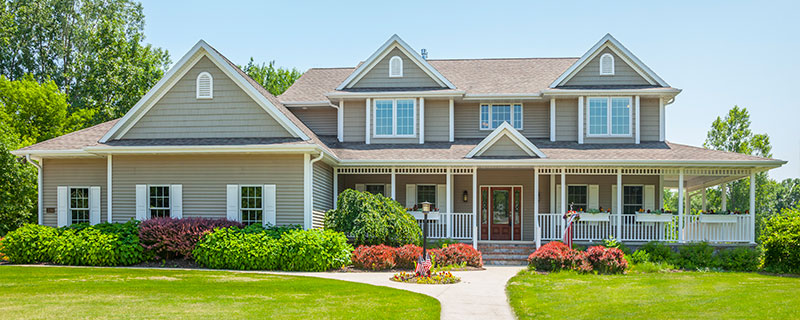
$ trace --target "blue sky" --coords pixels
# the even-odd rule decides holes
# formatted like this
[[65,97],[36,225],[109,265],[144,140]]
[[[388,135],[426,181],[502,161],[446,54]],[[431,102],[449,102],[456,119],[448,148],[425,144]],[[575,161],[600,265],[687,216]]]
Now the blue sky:
[[417,50],[427,48],[430,58],[539,57],[579,57],[606,33],[612,34],[672,86],[684,90],[667,109],[667,140],[701,146],[712,121],[735,105],[749,108],[754,132],[769,134],[774,157],[790,161],[787,165],[770,173],[775,178],[800,177],[800,99],[794,94],[800,90],[800,65],[794,58],[800,48],[800,2],[730,1],[662,1],[658,2],[574,1],[511,2],[497,1],[434,1],[364,2],[322,1],[239,2],[232,1],[142,1],[146,18],[147,42],[168,50],[175,62],[199,39],[204,39],[236,63],[245,64],[252,55],[257,61],[275,60],[278,65],[297,68],[353,66],[367,57],[395,32]]

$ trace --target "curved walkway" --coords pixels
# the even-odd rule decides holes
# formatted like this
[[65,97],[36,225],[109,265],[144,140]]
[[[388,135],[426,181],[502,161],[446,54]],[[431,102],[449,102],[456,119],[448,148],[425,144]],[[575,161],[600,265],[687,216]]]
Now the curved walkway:
[[515,319],[508,302],[505,289],[507,281],[525,267],[487,266],[486,270],[454,272],[452,273],[462,279],[460,283],[449,285],[424,285],[394,282],[389,280],[393,273],[383,272],[342,273],[284,272],[267,272],[270,273],[296,275],[324,278],[363,283],[406,290],[432,296],[440,301],[442,319]]

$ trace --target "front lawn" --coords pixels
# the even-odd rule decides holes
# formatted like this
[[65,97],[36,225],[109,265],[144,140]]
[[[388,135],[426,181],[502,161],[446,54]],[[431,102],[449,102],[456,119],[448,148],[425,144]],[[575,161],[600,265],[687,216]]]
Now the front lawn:
[[699,319],[764,318],[796,318],[800,303],[800,278],[777,277],[750,273],[702,273],[694,272],[611,275],[584,275],[566,272],[543,275],[524,270],[508,282],[507,290],[511,306],[519,318],[590,319],[606,318],[623,319],[674,319],[678,318]]
[[305,277],[213,271],[48,267],[0,266],[0,316],[6,319],[37,318],[197,318],[218,319],[241,318],[286,319],[384,319],[440,319],[440,304],[434,298],[410,292],[388,288],[340,281]]

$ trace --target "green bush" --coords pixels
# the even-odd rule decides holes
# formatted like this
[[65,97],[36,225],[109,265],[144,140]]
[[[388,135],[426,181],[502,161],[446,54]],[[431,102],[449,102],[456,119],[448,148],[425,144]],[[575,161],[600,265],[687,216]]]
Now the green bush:
[[26,264],[52,261],[48,255],[47,249],[58,234],[58,229],[49,227],[32,224],[26,224],[19,228],[8,233],[2,241],[2,252],[11,263]]
[[646,261],[636,264],[632,265],[631,270],[632,272],[647,273],[662,273],[669,272],[672,270],[676,269],[676,267],[668,263],[664,262],[654,262]]
[[328,211],[325,217],[325,225],[326,229],[342,232],[353,239],[355,245],[372,245],[383,244],[391,246],[401,246],[407,244],[420,244],[421,230],[414,217],[408,213],[398,202],[379,194],[375,195],[365,192],[348,189],[341,193],[337,201],[337,209]]
[[763,266],[766,271],[780,273],[800,273],[800,209],[785,209],[779,214],[774,215],[766,220],[764,228],[760,238],[761,247],[764,253]]
[[248,228],[240,229],[236,227],[218,229],[203,236],[196,246],[192,253],[196,262],[205,267],[219,269],[254,270],[277,270],[280,266],[280,247],[277,239],[273,238],[273,235],[261,228],[261,232],[257,232],[256,228]]
[[761,255],[760,251],[754,248],[744,247],[739,247],[737,248],[721,250],[717,253],[715,262],[717,267],[728,271],[749,272],[758,270],[760,257]]
[[640,264],[646,262],[650,262],[650,257],[648,253],[646,251],[642,250],[637,250],[631,254],[630,257],[630,262],[634,264]]
[[340,268],[350,263],[350,257],[353,247],[347,243],[347,239],[342,233],[329,230],[313,229],[311,230],[293,230],[283,234],[279,241],[281,248],[280,260],[282,269],[288,271],[323,271]]
[[694,243],[681,246],[675,263],[681,268],[689,270],[693,270],[701,268],[706,268],[715,267],[716,263],[714,255],[714,248],[707,243],[703,242],[699,243]]
[[668,246],[660,242],[652,241],[647,243],[639,249],[647,253],[649,257],[649,261],[658,263],[659,262],[674,263],[677,254]]

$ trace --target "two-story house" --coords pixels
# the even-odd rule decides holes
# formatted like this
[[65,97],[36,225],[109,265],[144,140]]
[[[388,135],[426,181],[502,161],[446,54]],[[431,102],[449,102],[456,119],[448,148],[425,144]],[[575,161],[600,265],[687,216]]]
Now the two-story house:
[[[505,241],[529,243],[561,239],[564,226],[562,216],[569,207],[586,212],[574,228],[575,240],[596,241],[612,236],[625,241],[699,241],[752,243],[754,239],[754,188],[751,183],[750,212],[730,215],[691,215],[686,204],[693,195],[705,198],[706,189],[783,165],[785,161],[711,150],[667,142],[665,113],[681,90],[672,87],[611,35],[606,35],[579,58],[428,59],[395,35],[353,68],[311,68],[281,96],[274,97],[208,44],[200,40],[124,117],[14,151],[39,167],[39,224],[62,226],[82,222],[142,220],[157,216],[226,218],[246,223],[299,224],[307,228],[323,227],[324,212],[334,207],[338,192],[350,188],[393,197],[416,215],[422,201],[434,204],[430,237],[461,239],[472,243]],[[663,205],[663,188],[679,189],[679,212],[655,214]],[[726,212],[726,199],[720,208],[707,208]]]

